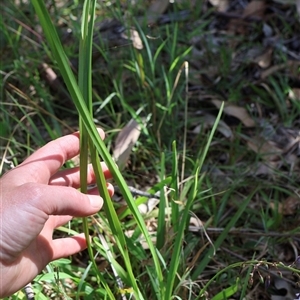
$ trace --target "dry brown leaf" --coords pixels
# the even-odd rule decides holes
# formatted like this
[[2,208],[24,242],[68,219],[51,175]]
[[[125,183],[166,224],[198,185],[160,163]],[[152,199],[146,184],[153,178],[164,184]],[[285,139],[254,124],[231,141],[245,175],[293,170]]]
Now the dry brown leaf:
[[117,137],[115,142],[115,146],[113,152],[113,157],[115,160],[118,166],[121,170],[124,168],[128,161],[131,152],[134,145],[137,141],[140,135],[141,128],[140,126],[135,120],[131,119],[127,125],[120,131]]
[[290,90],[288,95],[289,97],[289,99],[296,100],[300,100],[300,88],[294,88]]
[[273,50],[272,48],[268,48],[262,55],[260,55],[253,60],[262,68],[267,68],[271,65]]
[[[230,33],[234,33],[239,34],[246,35],[248,31],[247,24],[247,23],[245,20],[241,19],[236,19],[232,18],[228,24],[228,30]],[[234,42],[234,39],[231,40]]]
[[298,212],[300,208],[300,197],[295,194],[294,194],[285,199],[282,204],[282,214],[286,216],[288,215],[292,215],[296,214],[297,210]]
[[129,32],[130,36],[127,35],[127,32],[122,33],[121,36],[122,38],[129,39],[132,41],[132,45],[135,46],[133,47],[139,50],[143,49],[143,44],[139,34],[137,30],[131,28]]
[[234,33],[246,35],[248,32],[249,28],[249,23],[247,20],[248,17],[251,17],[253,19],[257,18],[262,19],[264,15],[267,6],[264,0],[252,0],[252,1],[248,3],[243,12],[241,18],[232,18],[228,24],[228,31]]
[[170,1],[168,0],[155,0],[157,1],[153,1],[148,9],[148,13],[151,13],[160,14],[164,13],[170,3]]
[[267,162],[275,161],[278,160],[279,156],[282,152],[282,150],[281,150],[275,146],[272,142],[268,141],[261,137],[254,137],[250,139],[247,142],[248,147],[258,154],[261,155],[263,160]]
[[[198,125],[193,129],[193,133],[198,134],[202,131],[202,127],[204,127],[204,129],[211,128],[212,128],[216,120],[216,117],[210,114],[206,113],[205,115],[201,116],[201,123]],[[218,124],[217,130],[227,138],[233,138],[233,134],[230,128],[224,121],[220,120]]]
[[300,62],[290,60],[286,63],[281,64],[273,66],[265,70],[261,73],[261,79],[264,79],[269,76],[276,72],[286,68],[288,68],[292,75],[294,74],[299,76],[299,71],[298,69],[300,65]]
[[[242,107],[239,107],[235,105],[228,103],[226,103],[224,107],[224,113],[228,115],[233,116],[240,120],[246,127],[253,127],[255,126],[255,122],[254,121],[249,115],[246,109]],[[213,99],[212,102],[217,108],[220,108],[222,103],[222,101],[215,99]]]
[[255,16],[260,18],[263,17],[266,7],[266,5],[265,1],[261,0],[253,0],[248,4],[244,10],[243,15],[244,18],[251,16],[251,17]]
[[155,22],[160,15],[164,13],[170,3],[170,1],[168,0],[155,0],[157,1],[153,1],[148,9],[147,14],[146,12],[148,22],[151,23],[155,23]]
[[275,171],[278,166],[278,162],[274,162],[273,161],[265,163],[263,162],[258,162],[255,166],[248,174],[256,177],[259,176],[270,176],[274,174],[274,169]]
[[269,68],[262,72],[260,77],[262,78],[260,79],[264,79],[276,72],[280,70],[285,68],[286,66],[285,62],[284,64],[276,65],[273,66]]
[[228,11],[227,10],[229,6],[229,1],[227,0],[209,0],[210,3],[215,7],[216,7],[217,11],[222,12]]
[[278,210],[278,212],[284,216],[292,216],[296,214],[299,211],[300,207],[300,198],[298,195],[294,194],[286,198],[283,202],[277,203],[273,202],[270,202],[270,208],[273,210]]

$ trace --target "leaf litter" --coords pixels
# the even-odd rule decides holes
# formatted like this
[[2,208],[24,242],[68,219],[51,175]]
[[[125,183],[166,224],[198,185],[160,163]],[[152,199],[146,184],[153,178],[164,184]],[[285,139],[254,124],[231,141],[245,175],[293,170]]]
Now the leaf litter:
[[[150,33],[160,27],[177,21],[180,29],[184,32],[184,42],[193,48],[187,57],[190,67],[188,116],[192,120],[189,124],[187,146],[190,156],[196,155],[200,148],[197,137],[210,130],[215,120],[217,111],[223,101],[225,101],[224,113],[204,169],[214,191],[225,191],[241,180],[249,181],[249,186],[238,188],[224,209],[222,218],[205,228],[211,238],[223,231],[222,223],[236,208],[239,202],[243,201],[242,195],[249,194],[254,185],[265,184],[262,193],[257,193],[249,206],[253,211],[253,219],[240,222],[238,228],[233,228],[229,231],[227,244],[222,245],[224,253],[219,253],[214,259],[215,267],[224,266],[223,261],[227,261],[226,250],[234,258],[247,260],[252,258],[254,251],[272,261],[280,261],[290,266],[300,253],[300,215],[299,194],[300,172],[300,19],[300,0],[238,0],[178,1],[178,11],[173,11],[170,1],[156,1],[146,4],[148,8],[144,16],[136,15],[140,26],[146,21]],[[95,44],[103,43],[107,47],[118,47],[120,54],[115,50],[116,61],[122,55],[123,45],[132,44],[137,52],[145,49],[140,31],[131,24],[129,16],[125,14],[122,20],[103,20],[96,25]],[[139,124],[132,120],[120,129],[113,151],[114,156],[124,170],[144,173],[139,167],[134,165],[134,157],[139,155],[139,148],[134,154],[132,150],[138,139],[143,140]],[[295,283],[300,279],[294,274],[285,274],[284,279],[278,279],[273,273],[274,279],[271,283],[275,290],[285,289],[289,295],[299,292]],[[258,279],[254,277],[256,286],[249,289],[249,299],[286,299],[278,293],[271,296]],[[146,173],[146,178],[138,182],[130,179],[130,184],[142,190],[150,189],[159,179],[151,171]],[[199,212],[196,207],[194,212],[202,225],[191,222],[190,231],[199,232],[205,223],[211,224],[204,212]],[[48,72],[44,81],[53,87],[53,79],[57,80],[57,76],[45,58],[41,69]],[[124,86],[130,86],[131,74],[123,72]],[[95,51],[94,60],[95,67],[103,62],[99,52]],[[259,210],[268,214],[265,225],[259,215]],[[158,209],[154,204],[143,213],[152,213]],[[61,95],[66,92],[58,84],[55,88]],[[108,71],[101,67],[100,76],[107,76]],[[205,271],[201,277],[205,280],[209,278],[209,272]],[[149,156],[145,155],[136,160],[149,160]],[[151,220],[151,230],[155,230],[155,221]],[[193,9],[200,12],[198,16],[193,15]],[[269,244],[268,239],[273,236],[274,240]],[[214,294],[221,286],[210,292]],[[145,12],[145,2],[141,5]],[[216,201],[220,200],[219,196],[215,195]],[[197,30],[199,26],[204,30]]]
[[[289,229],[294,231],[296,249],[300,250],[299,235],[300,226],[299,217],[299,198],[294,192],[299,182],[300,162],[299,158],[300,116],[298,91],[299,79],[299,51],[290,40],[295,40],[293,34],[297,35],[299,31],[293,30],[285,36],[280,34],[281,25],[279,19],[273,22],[271,18],[278,12],[283,19],[287,15],[291,15],[293,8],[287,4],[280,5],[264,1],[216,1],[208,1],[216,10],[212,11],[216,16],[209,25],[208,31],[202,35],[192,37],[191,42],[193,47],[189,60],[192,74],[190,90],[191,104],[190,115],[194,116],[190,133],[196,136],[210,129],[214,123],[215,115],[211,113],[213,107],[218,108],[225,101],[224,115],[229,117],[220,121],[218,131],[222,135],[221,140],[233,141],[238,140],[243,144],[245,153],[254,153],[259,161],[247,163],[247,155],[236,164],[237,169],[245,164],[249,167],[244,169],[243,176],[254,178],[264,178],[276,184],[281,184],[282,179],[281,174],[295,178],[288,184],[291,194],[284,197],[278,204],[278,200],[270,200],[268,206],[273,213],[277,212],[284,218],[293,218],[294,222]],[[275,109],[270,109],[272,87],[267,80],[269,76],[286,77],[292,83],[290,91],[284,95],[285,99],[281,104],[290,108],[295,107],[293,101],[298,101],[297,108],[293,116],[284,120],[280,112]],[[239,98],[235,98],[231,96],[229,91],[218,92],[218,86],[224,81],[230,82],[235,80],[235,71],[244,79]],[[214,164],[203,166],[214,176],[226,178],[223,182],[223,189],[228,188],[227,184],[236,180],[234,173]],[[219,58],[221,53],[228,44],[231,48],[228,54],[228,68],[224,71],[216,66],[224,64]],[[287,263],[296,256],[298,252],[290,256],[282,256],[283,252],[291,248],[289,243],[282,247],[278,247],[278,256]],[[291,281],[284,281],[284,288],[291,295],[291,291],[295,294],[297,290]],[[265,94],[266,99],[262,99],[261,84],[267,85],[270,93]],[[287,228],[278,226],[276,234],[280,235],[281,229],[283,236]],[[191,112],[195,108],[199,108],[200,103],[205,104],[199,113]],[[280,279],[273,280],[275,291],[280,285]],[[245,36],[249,36],[250,46],[245,47]],[[286,299],[281,296],[274,294],[270,299]],[[236,127],[242,125],[242,132],[236,134]],[[214,228],[208,227],[208,234],[214,234]],[[286,57],[285,62],[279,57],[283,52]],[[215,159],[220,159],[224,153],[219,153]],[[294,27],[300,30],[299,23],[294,23]],[[262,230],[261,225],[257,224],[257,228],[254,230]],[[236,158],[230,157],[224,160],[229,161]],[[195,229],[195,224],[191,224],[191,228]],[[257,293],[254,300],[260,292],[258,288]],[[287,277],[294,278],[288,273]],[[260,38],[256,37],[259,31]],[[257,195],[257,201],[261,201]]]

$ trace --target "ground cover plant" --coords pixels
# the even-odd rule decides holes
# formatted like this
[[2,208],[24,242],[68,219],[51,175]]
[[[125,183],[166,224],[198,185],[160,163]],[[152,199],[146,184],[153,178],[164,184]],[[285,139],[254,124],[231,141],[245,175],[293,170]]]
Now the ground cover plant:
[[[107,162],[113,170],[116,192],[112,202],[106,199],[102,212],[87,219],[75,219],[68,226],[57,229],[57,237],[84,231],[94,239],[86,252],[51,263],[31,284],[36,299],[297,299],[300,288],[300,193],[299,189],[300,149],[300,34],[299,1],[234,0],[230,1],[176,1],[172,4],[167,1],[8,1],[3,7],[1,22],[1,101],[0,105],[1,159],[1,174],[17,165],[30,153],[50,140],[79,129],[88,137],[83,143],[82,156],[68,164],[85,166],[89,158],[97,169],[99,157]],[[104,144],[97,140],[94,125],[102,127],[108,133]],[[104,198],[103,178],[99,169],[98,185]],[[10,299],[26,299],[25,290],[13,295]],[[114,157],[119,169],[114,166],[108,153]]]

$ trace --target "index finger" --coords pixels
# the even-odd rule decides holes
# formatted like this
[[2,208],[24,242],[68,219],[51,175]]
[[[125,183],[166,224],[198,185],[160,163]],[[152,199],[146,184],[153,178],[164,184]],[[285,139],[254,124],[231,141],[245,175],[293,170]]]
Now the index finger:
[[[11,172],[17,171],[14,176],[14,180],[18,180],[18,184],[29,182],[47,183],[52,175],[56,173],[65,162],[79,154],[80,147],[79,142],[79,131],[59,138],[50,142],[38,150],[26,159],[26,160]],[[105,135],[103,129],[97,129],[103,140]]]

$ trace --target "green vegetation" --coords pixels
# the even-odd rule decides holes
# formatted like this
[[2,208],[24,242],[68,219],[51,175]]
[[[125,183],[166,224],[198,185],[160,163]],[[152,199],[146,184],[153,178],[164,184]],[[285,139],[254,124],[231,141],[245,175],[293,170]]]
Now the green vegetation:
[[[297,42],[296,32],[300,32],[300,23],[294,6],[272,2],[249,17],[249,6],[235,8],[244,17],[235,19],[219,12],[207,1],[183,1],[170,5],[166,9],[140,1],[48,1],[33,0],[29,1],[11,1],[3,5],[0,36],[1,68],[0,134],[1,138],[1,174],[20,163],[25,157],[50,140],[76,130],[81,130],[81,152],[80,156],[81,178],[84,183],[86,165],[90,159],[96,171],[98,189],[105,200],[103,209],[91,218],[75,219],[67,226],[57,229],[57,237],[83,232],[94,237],[87,251],[71,258],[52,262],[32,283],[37,299],[246,299],[267,299],[276,294],[276,282],[284,280],[292,292],[299,291],[300,277],[298,257],[300,249],[300,197],[299,193],[300,149],[299,127],[300,123],[300,58],[291,41]],[[118,168],[112,158],[118,133],[132,118],[140,125],[141,133],[123,170]],[[109,166],[117,192],[113,201],[109,198],[100,164],[100,158]],[[128,186],[159,197],[158,203],[149,209],[149,198],[142,195],[133,197]],[[101,127],[108,133],[104,143],[98,136],[96,127]],[[20,291],[10,299],[26,299],[24,292]],[[275,41],[267,30],[280,34],[282,38]],[[138,205],[146,205],[148,211],[141,213]],[[268,20],[273,10],[281,13]],[[88,187],[83,185],[80,189],[85,193]]]

